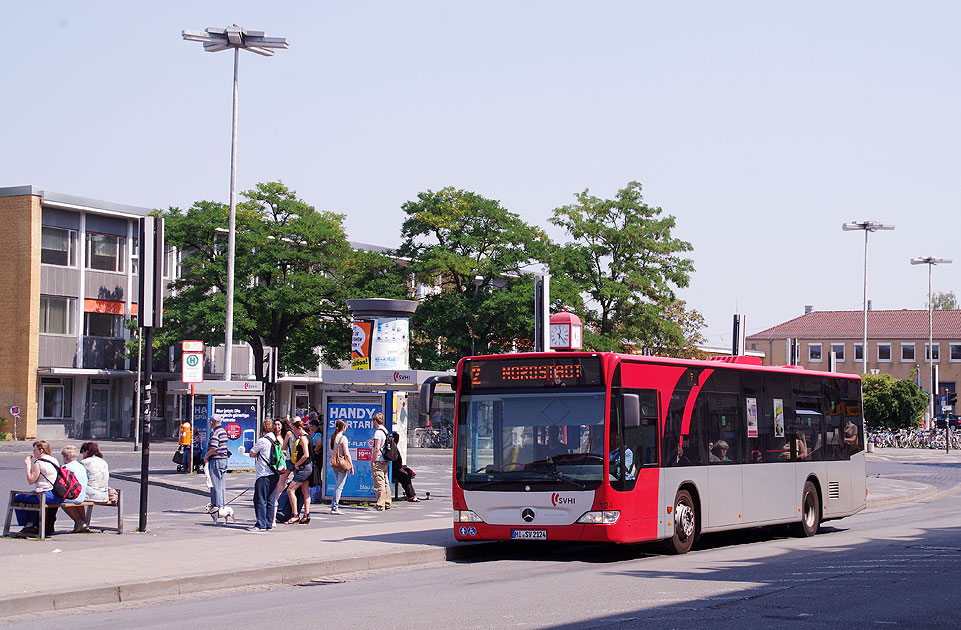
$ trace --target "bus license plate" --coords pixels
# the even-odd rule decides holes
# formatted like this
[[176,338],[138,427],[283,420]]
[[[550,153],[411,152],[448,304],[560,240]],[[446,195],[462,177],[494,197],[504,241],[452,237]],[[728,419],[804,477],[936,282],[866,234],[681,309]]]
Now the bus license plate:
[[547,540],[547,530],[511,530],[511,538],[515,540]]

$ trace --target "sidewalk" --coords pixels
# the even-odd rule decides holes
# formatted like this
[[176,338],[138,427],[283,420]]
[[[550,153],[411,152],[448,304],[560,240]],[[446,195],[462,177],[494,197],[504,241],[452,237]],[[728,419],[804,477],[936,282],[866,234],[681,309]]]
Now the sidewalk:
[[[450,501],[450,451],[423,454],[434,464],[420,463],[416,486],[422,498],[429,487],[435,499],[418,503],[395,502],[392,510],[380,513],[366,507],[346,506],[344,516],[329,515],[327,505],[314,506],[310,525],[280,525],[268,534],[247,532],[252,512],[249,492],[233,502],[239,523],[213,526],[211,518],[201,511],[207,497],[203,476],[151,471],[151,482],[197,494],[197,510],[148,514],[148,533],[136,533],[137,514],[128,515],[125,534],[58,534],[45,541],[0,538],[0,557],[5,574],[0,586],[0,615],[8,616],[43,610],[60,610],[83,605],[127,601],[233,587],[271,583],[298,584],[359,571],[436,563],[481,552],[486,543],[468,544],[454,542]],[[940,491],[933,484],[868,475],[868,510],[921,500]],[[868,461],[898,460],[961,463],[961,454],[950,455],[889,450],[868,455]],[[228,474],[228,498],[233,498],[252,483],[252,473]],[[139,471],[114,472],[115,476],[139,479]],[[297,564],[280,550],[297,549]]]

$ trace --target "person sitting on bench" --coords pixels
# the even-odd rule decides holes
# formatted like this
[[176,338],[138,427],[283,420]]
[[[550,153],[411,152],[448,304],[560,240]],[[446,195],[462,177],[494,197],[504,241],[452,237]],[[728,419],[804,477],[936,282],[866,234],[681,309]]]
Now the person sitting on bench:
[[78,505],[71,507],[67,507],[68,504],[83,504],[87,499],[88,476],[85,467],[77,459],[79,455],[79,449],[73,445],[67,445],[62,448],[61,453],[63,462],[63,467],[73,472],[81,486],[80,494],[75,499],[63,499],[63,509],[74,522],[73,533],[89,532],[89,527],[85,519],[85,509]]
[[[35,491],[30,493],[19,493],[14,496],[14,502],[19,503],[36,505],[40,503],[40,494],[44,493],[46,497],[46,504],[53,507],[48,508],[45,523],[46,535],[52,535],[57,511],[62,499],[54,494],[52,490],[57,471],[48,441],[43,440],[33,442],[33,454],[24,458],[27,482],[35,486]],[[39,512],[22,510],[16,510],[16,516],[18,523],[22,528],[19,533],[26,536],[35,536],[39,534]]]

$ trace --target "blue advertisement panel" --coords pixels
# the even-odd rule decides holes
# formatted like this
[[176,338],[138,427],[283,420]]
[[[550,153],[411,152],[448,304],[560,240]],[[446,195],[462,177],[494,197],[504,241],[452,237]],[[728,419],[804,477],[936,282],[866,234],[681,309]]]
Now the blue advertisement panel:
[[[358,400],[351,400],[347,395],[327,398],[325,434],[328,442],[335,429],[336,420],[343,420],[347,425],[345,433],[354,467],[354,475],[348,475],[341,499],[373,500],[375,496],[371,466],[373,455],[374,434],[373,413],[384,412],[383,399],[375,400],[368,396]],[[327,457],[324,478],[325,482],[324,495],[332,498],[335,488],[335,481],[333,471]],[[388,412],[386,430],[390,433],[390,417]]]
[[258,403],[256,399],[226,399],[218,397],[214,399],[213,414],[222,418],[222,426],[226,432],[229,439],[228,446],[231,454],[228,463],[228,469],[249,469],[253,467],[252,461],[247,453],[253,446],[257,438],[258,420]]
[[[208,438],[208,407],[207,396],[194,396],[194,413],[193,420],[195,433],[199,439],[201,444],[201,448],[205,451]],[[189,419],[189,397],[186,401],[188,413],[185,417]]]

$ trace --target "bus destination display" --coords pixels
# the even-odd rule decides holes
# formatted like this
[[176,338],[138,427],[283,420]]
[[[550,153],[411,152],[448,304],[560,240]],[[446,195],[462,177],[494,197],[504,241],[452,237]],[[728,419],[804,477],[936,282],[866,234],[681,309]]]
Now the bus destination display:
[[566,357],[562,358],[533,358],[525,360],[509,359],[474,360],[467,362],[470,388],[502,388],[588,386],[598,386],[602,384],[600,361],[598,357]]

